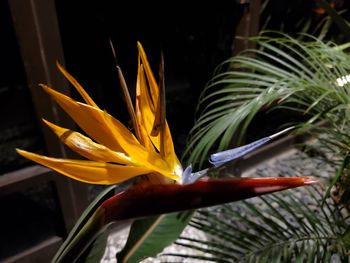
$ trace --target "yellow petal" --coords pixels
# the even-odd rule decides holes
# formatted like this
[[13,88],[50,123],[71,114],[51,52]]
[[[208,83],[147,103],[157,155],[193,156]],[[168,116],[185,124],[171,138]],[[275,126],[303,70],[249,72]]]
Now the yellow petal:
[[77,132],[72,131],[68,129],[58,126],[46,120],[43,120],[54,132],[61,140],[65,144],[74,151],[87,158],[91,160],[96,161],[113,162],[123,164],[130,164],[131,162],[130,158],[123,153],[113,151],[103,145],[95,143],[89,138]]
[[183,170],[182,166],[179,160],[178,159],[174,149],[174,147],[170,130],[167,123],[166,124],[164,139],[164,144],[165,144],[164,148],[165,152],[165,157],[164,157],[169,166],[171,167],[175,174],[181,177]]
[[54,158],[47,157],[17,149],[17,152],[23,156],[42,165],[46,166],[66,176],[79,181],[87,183],[108,185],[109,184],[116,184],[124,181],[139,175],[146,174],[152,171],[148,169],[143,167],[138,167],[118,165],[106,163],[83,160],[74,160]]
[[137,100],[136,107],[137,114],[139,121],[143,126],[147,133],[148,141],[150,138],[152,142],[159,152],[160,148],[160,136],[151,136],[152,131],[155,118],[155,110],[149,95],[147,84],[144,73],[142,65],[139,65],[138,83],[136,93],[136,102]]
[[[161,158],[159,154],[152,152],[147,151],[145,148],[140,145],[136,145],[129,142],[124,138],[120,138],[119,143],[124,149],[127,155],[131,157],[133,161],[163,175],[176,180],[180,178],[174,173],[167,163]],[[106,121],[110,123],[109,125],[112,129],[116,136],[120,133],[113,124],[113,118],[109,114],[105,114]]]
[[[139,144],[139,143],[133,134],[122,124],[117,120],[113,118],[114,120],[112,124],[107,124],[105,120],[103,111],[97,108],[75,101],[68,97],[46,86],[42,86],[52,97],[71,117],[88,135],[98,142],[117,152],[125,152],[119,144],[120,137],[124,137],[130,142],[135,144]],[[108,125],[117,125],[120,132],[117,136],[111,131],[111,127]]]
[[66,96],[48,87],[43,87],[74,120],[85,132],[97,141],[115,151],[126,153],[130,158],[132,163],[138,166],[144,166],[168,177],[178,179],[178,176],[173,174],[167,163],[162,159],[160,158],[158,154],[149,152],[139,143],[135,137],[124,125],[107,113],[91,106],[77,102]]
[[[143,98],[140,97],[142,93],[141,90],[141,85],[145,85],[145,80],[142,66],[140,63],[140,58],[138,61],[138,71],[136,85],[136,102],[135,115],[136,113],[137,124],[139,127],[141,138],[142,145],[143,145],[150,151],[154,151],[154,146],[152,142],[146,127],[147,124],[145,124],[143,119],[143,115],[145,115],[144,111],[148,109],[149,109],[150,105],[145,105],[143,104],[150,100],[146,98],[146,102],[143,102]],[[147,96],[147,94],[144,95]]]
[[58,68],[62,73],[68,80],[76,89],[80,94],[82,96],[86,103],[94,107],[99,108],[88,94],[78,82],[75,78],[68,73],[58,62],[56,64]]
[[[163,53],[161,53],[161,59],[159,67],[159,72],[158,99],[154,104],[155,104],[155,117],[152,130],[151,132],[151,136],[158,136],[161,131],[164,131],[165,126],[166,110],[165,88],[164,69],[164,60]],[[164,143],[164,136],[160,135],[161,138],[160,151],[162,155],[164,153],[163,149]]]
[[[159,152],[160,149],[160,133],[156,136],[151,136],[151,134],[156,116],[155,110],[156,112],[155,106],[152,102],[158,102],[159,92],[159,88],[155,80],[154,76],[152,72],[142,45],[138,42],[138,47],[140,56],[143,64],[141,65],[139,64],[140,71],[138,75],[140,80],[139,87],[139,92],[137,92],[137,100],[139,104],[139,110],[144,126],[154,145]],[[172,138],[168,124],[166,121],[165,128],[164,143],[165,155],[165,159],[169,165],[171,167],[175,170],[178,175],[182,175],[182,167],[175,153]],[[146,74],[150,87],[151,95],[149,94],[147,84],[145,77],[145,73]],[[144,67],[145,68],[145,72],[141,69]],[[149,98],[152,97],[152,100]]]
[[138,48],[139,54],[141,57],[142,64],[144,65],[145,71],[150,88],[152,101],[153,101],[153,106],[158,100],[159,91],[157,83],[153,74],[149,63],[145,52],[140,42],[137,42],[137,46]]

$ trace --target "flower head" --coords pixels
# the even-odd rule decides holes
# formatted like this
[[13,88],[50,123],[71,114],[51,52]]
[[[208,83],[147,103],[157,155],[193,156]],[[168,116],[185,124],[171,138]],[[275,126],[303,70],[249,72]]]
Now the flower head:
[[[128,108],[132,118],[134,134],[119,121],[105,111],[99,108],[76,80],[62,67],[58,65],[59,69],[82,96],[84,103],[76,101],[69,97],[45,85],[41,85],[46,92],[62,107],[89,137],[79,133],[43,120],[61,140],[68,147],[87,159],[83,160],[64,159],[48,157],[17,149],[18,153],[25,157],[54,170],[71,178],[84,182],[96,184],[116,184],[140,175],[146,175],[138,178],[153,182],[147,184],[144,180],[111,197],[107,194],[115,185],[96,198],[101,203],[95,202],[83,215],[54,258],[52,262],[75,262],[94,240],[100,231],[108,224],[120,220],[138,218],[184,210],[193,209],[235,201],[273,192],[310,184],[317,182],[314,178],[306,177],[276,178],[244,178],[234,177],[214,179],[200,179],[210,173],[210,168],[193,173],[191,165],[187,167],[184,171],[174,151],[174,147],[168,124],[165,119],[165,113],[164,80],[161,73],[158,85],[153,74],[142,46],[138,43],[139,52],[135,108],[127,98]],[[210,157],[209,161],[220,170],[220,166],[237,159],[256,149],[289,129],[241,147],[214,154]],[[152,231],[153,223],[150,229],[141,228],[133,231],[139,233]],[[122,77],[119,67],[117,67],[119,76]]]
[[80,160],[53,158],[40,155],[17,149],[17,152],[23,156],[69,177],[83,182],[97,184],[115,184],[140,175],[146,175],[150,177],[167,178],[178,181],[182,174],[182,167],[176,155],[169,127],[165,120],[161,123],[159,119],[161,114],[161,93],[151,69],[142,45],[138,42],[139,59],[136,89],[135,126],[135,135],[119,121],[105,111],[100,109],[79,83],[62,67],[58,65],[59,69],[81,95],[86,103],[79,102],[45,85],[41,85],[46,92],[61,106],[89,137],[77,132],[56,125],[46,120],[43,120],[61,140],[67,146],[89,160]]

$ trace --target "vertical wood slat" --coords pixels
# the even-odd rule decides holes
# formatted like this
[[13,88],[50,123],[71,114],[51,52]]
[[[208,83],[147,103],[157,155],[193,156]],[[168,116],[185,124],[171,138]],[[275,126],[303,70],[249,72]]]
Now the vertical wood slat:
[[247,38],[257,35],[259,31],[260,15],[261,4],[261,0],[240,0],[241,4],[244,5],[243,10],[243,14],[236,28],[236,37],[234,41],[233,51],[233,55],[237,54],[242,51],[249,48],[255,48],[256,44],[248,41]]
[[[64,59],[55,7],[55,0],[8,0],[21,53],[26,72],[27,81],[38,120],[45,118],[64,127],[70,128],[75,127],[73,123],[53,101],[43,91],[38,85],[40,83],[45,83],[59,91],[69,95],[69,87],[67,82],[59,72],[56,67],[56,60],[64,65]],[[66,230],[69,231],[87,204],[87,189],[86,185],[72,181],[58,174],[55,178],[55,183],[64,219]],[[54,134],[41,124],[44,139],[47,147],[47,151],[50,156],[54,156],[67,157],[69,154]]]

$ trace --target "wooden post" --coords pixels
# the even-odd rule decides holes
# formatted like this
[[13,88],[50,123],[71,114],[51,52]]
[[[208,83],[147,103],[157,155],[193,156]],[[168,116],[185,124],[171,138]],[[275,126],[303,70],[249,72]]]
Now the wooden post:
[[[64,59],[57,20],[54,0],[9,0],[9,4],[20,49],[26,72],[27,82],[30,89],[34,106],[38,120],[45,118],[63,127],[72,128],[74,124],[37,84],[44,83],[54,88],[59,91],[69,95],[69,87],[67,82],[59,72],[55,65],[57,60],[64,66]],[[72,228],[75,222],[87,205],[87,186],[78,182],[74,182],[60,175],[54,176],[57,191],[67,232]],[[70,155],[52,132],[42,125],[42,130],[46,144],[48,155],[53,156],[66,157]]]
[[243,14],[236,29],[236,37],[233,43],[233,56],[244,50],[250,48],[254,48],[256,47],[255,43],[249,42],[247,38],[258,35],[259,30],[260,12],[261,6],[261,0],[240,0],[240,2],[243,6]]

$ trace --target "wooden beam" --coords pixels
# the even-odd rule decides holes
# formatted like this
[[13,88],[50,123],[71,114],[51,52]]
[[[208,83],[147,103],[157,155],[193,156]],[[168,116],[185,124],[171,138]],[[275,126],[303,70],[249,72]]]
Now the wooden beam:
[[57,251],[59,247],[62,243],[62,238],[55,236],[52,237],[34,246],[29,249],[17,254],[14,256],[5,259],[0,262],[7,263],[30,263],[34,262],[39,263],[45,263],[50,262],[56,251]]
[[36,183],[37,182],[52,181],[52,176],[53,172],[47,168],[43,167],[39,165],[32,165],[34,166],[27,167],[20,169],[4,174],[0,175],[0,196],[8,194],[12,192],[24,191],[28,187]]
[[[38,85],[40,83],[45,83],[64,93],[69,95],[69,87],[66,81],[56,68],[56,60],[64,66],[64,59],[56,13],[54,0],[9,0],[9,4],[20,49],[26,72],[28,85],[30,89],[34,106],[38,119],[45,118],[55,123],[68,128],[74,127],[73,123],[61,109],[48,97]],[[56,176],[55,181],[67,231],[72,228],[75,222],[87,205],[87,189],[86,185],[72,181],[61,176]],[[66,157],[70,155],[52,132],[42,125],[42,130],[49,155],[54,156]]]

